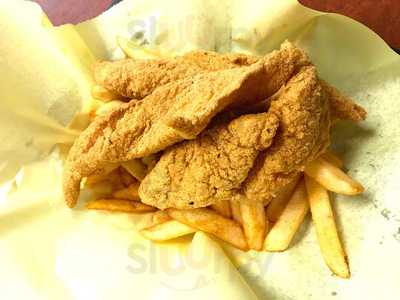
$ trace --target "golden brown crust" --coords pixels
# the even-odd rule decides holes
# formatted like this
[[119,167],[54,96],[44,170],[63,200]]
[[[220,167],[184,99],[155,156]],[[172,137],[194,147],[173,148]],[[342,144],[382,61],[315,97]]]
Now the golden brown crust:
[[[170,59],[144,60],[136,60],[128,59],[112,62],[102,62],[97,64],[95,68],[95,78],[96,82],[111,91],[116,92],[125,97],[137,99],[141,99],[153,92],[159,86],[197,74],[251,65],[256,63],[261,60],[268,60],[265,65],[269,74],[282,74],[272,77],[280,85],[287,77],[287,73],[293,74],[293,70],[289,68],[294,66],[293,61],[297,61],[299,66],[308,65],[308,60],[304,53],[288,42],[282,44],[280,51],[275,51],[263,58],[261,57],[233,53],[229,54],[218,54],[214,52],[202,51],[196,51],[190,52],[182,56]],[[338,90],[321,80],[321,83],[329,96],[332,113],[333,118],[352,121],[356,122],[365,120],[367,114],[365,110],[343,94]],[[270,86],[277,86],[272,81]]]
[[[238,107],[251,105],[262,101],[276,93],[292,76],[298,72],[301,67],[310,65],[308,58],[304,52],[289,42],[284,42],[279,51],[273,51],[248,68],[259,68],[260,73],[254,76],[249,76],[243,81],[242,88],[229,91],[229,97],[235,97],[241,101],[231,101],[231,103],[226,105],[229,109],[234,106]],[[198,134],[194,128],[196,123],[192,123],[194,118],[199,120],[203,119],[202,115],[210,114],[209,110],[213,108],[214,104],[209,102],[195,102],[188,97],[179,102],[175,110],[171,110],[171,117],[166,124],[173,129],[180,131],[185,128],[186,133],[193,136]],[[227,95],[224,88],[221,86],[219,103],[225,103],[230,99],[223,95]],[[230,70],[233,72],[246,67]],[[211,118],[206,118],[207,124]],[[210,80],[209,84],[213,84]]]
[[259,58],[240,54],[226,54],[222,55],[214,52],[202,51],[194,51],[178,57],[166,59],[136,60],[128,59],[112,62],[101,62],[96,65],[94,72],[96,82],[111,91],[113,91],[123,96],[136,99],[141,99],[152,93],[158,87],[166,84],[170,82],[183,79],[187,77],[203,73],[233,68],[250,65],[256,63]]
[[194,140],[185,142],[175,145],[166,151],[153,169],[146,177],[140,186],[139,193],[143,202],[161,209],[172,207],[184,209],[189,208],[204,207],[222,200],[228,200],[236,193],[247,176],[259,152],[270,146],[279,123],[277,116],[272,113],[263,113],[254,115],[245,115],[231,121],[219,124],[204,132]]
[[68,157],[64,174],[64,194],[69,207],[75,206],[79,192],[80,178],[96,173],[102,174],[107,163],[123,161],[145,156],[162,150],[169,146],[182,140],[195,138],[208,124],[215,115],[227,107],[255,103],[273,95],[301,67],[310,63],[303,51],[288,43],[284,43],[279,51],[275,51],[250,66],[245,66],[219,71],[203,73],[193,76],[187,76],[183,79],[170,82],[157,88],[141,101],[132,101],[117,108],[106,115],[95,120],[81,135],[74,144]]
[[[262,76],[262,63],[251,66],[202,74],[172,82],[157,89],[150,95],[141,101],[132,101],[119,107],[102,117],[97,118],[80,136],[75,142],[69,153],[64,173],[64,195],[69,206],[74,206],[76,202],[81,178],[96,173],[101,173],[108,162],[117,162],[145,156],[158,152],[177,142],[189,138],[193,138],[205,128],[213,116],[234,102],[239,102],[238,93],[242,88],[246,90],[256,88],[247,84],[253,82],[252,78]],[[171,128],[169,124],[178,124],[176,110],[181,110],[191,128],[179,127]]]
[[[303,51],[297,48],[289,42],[284,42],[279,51],[274,51],[263,57],[259,57],[240,54],[219,54],[214,52],[200,51],[190,52],[182,56],[168,59],[136,60],[128,59],[112,62],[104,62],[98,63],[95,67],[95,79],[97,83],[109,90],[130,98],[141,99],[152,93],[157,88],[168,83],[196,75],[211,72],[235,68],[252,65],[264,60],[265,72],[269,77],[264,83],[269,83],[267,88],[275,89],[277,85],[282,86],[299,67],[309,64],[309,60]],[[265,93],[261,82],[258,90],[263,94]]]
[[321,80],[321,84],[325,90],[329,98],[330,102],[330,107],[332,115],[332,118],[357,122],[365,120],[367,116],[365,109],[355,103],[348,97],[342,94],[339,90],[332,86],[331,86],[325,81]]
[[280,119],[280,125],[272,146],[263,153],[257,160],[256,164],[243,185],[245,195],[250,201],[267,201],[272,198],[279,188],[289,183],[304,167],[306,163],[316,158],[329,144],[329,134],[330,122],[329,101],[320,85],[314,67],[305,67],[296,75],[292,78],[276,100],[272,101],[269,111],[278,115]]

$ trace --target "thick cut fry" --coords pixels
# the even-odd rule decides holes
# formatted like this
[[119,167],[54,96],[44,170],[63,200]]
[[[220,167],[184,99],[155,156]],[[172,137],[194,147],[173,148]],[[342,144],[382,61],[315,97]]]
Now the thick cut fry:
[[350,278],[350,273],[346,256],[339,238],[329,197],[328,191],[310,177],[306,176],[305,179],[309,202],[312,215],[313,222],[316,228],[317,235],[322,255],[326,263],[333,273],[343,278]]
[[309,205],[304,181],[302,180],[296,187],[293,194],[283,211],[278,220],[271,229],[266,238],[264,244],[264,250],[269,251],[283,251],[288,248],[295,234],[302,223],[309,210]]
[[242,224],[242,218],[240,208],[240,202],[238,201],[232,200],[230,201],[231,206],[231,210],[232,218],[237,222],[240,224]]
[[104,210],[121,212],[136,213],[140,213],[151,212],[157,209],[153,207],[139,202],[127,200],[117,199],[98,199],[92,200],[87,202],[86,207],[88,209]]
[[115,100],[120,98],[122,97],[114,93],[99,85],[94,85],[92,88],[91,93],[93,98],[99,100],[106,102],[107,101]]
[[280,216],[285,207],[293,193],[294,190],[299,180],[300,176],[294,180],[287,185],[271,202],[267,207],[266,210],[266,215],[267,219],[271,222],[276,222]]
[[139,195],[138,194],[139,182],[134,182],[126,188],[115,191],[112,195],[114,198],[128,200],[136,201],[140,201]]
[[116,169],[107,176],[107,181],[111,183],[113,187],[113,191],[118,190],[125,188],[124,183],[123,185],[122,179],[120,175],[119,169]]
[[103,174],[97,175],[98,174],[94,175],[88,176],[84,182],[84,185],[87,186],[93,186],[99,183],[103,182],[107,180],[107,175],[109,174]]
[[122,183],[127,187],[128,187],[132,184],[138,181],[124,168],[122,166],[119,170]]
[[133,160],[127,161],[122,163],[122,167],[126,170],[134,177],[140,181],[142,181],[146,175],[147,171],[147,169],[146,165],[143,164],[141,160],[137,159],[135,159]]
[[211,204],[211,208],[223,216],[229,218],[231,217],[231,212],[230,201],[228,200],[221,200],[223,201],[219,201],[212,205]]
[[112,190],[116,190],[124,188],[118,169],[116,169],[111,172],[106,175],[107,176],[97,175],[92,175],[88,177],[84,183],[85,187],[93,188],[98,185],[103,183],[107,183],[111,184],[112,188]]
[[168,214],[166,211],[159,210],[155,212],[153,212],[148,214],[136,224],[136,229],[140,231],[141,230],[149,228],[166,222],[172,220],[172,219]]
[[164,241],[179,237],[190,234],[196,232],[196,229],[175,220],[170,220],[165,222],[139,231],[140,234],[147,239],[155,241]]
[[114,189],[114,185],[111,182],[107,181],[103,181],[96,183],[89,186],[87,187],[89,188],[91,193],[93,194],[95,198],[100,198],[107,197],[111,194],[112,194]]
[[247,241],[250,248],[256,250],[261,250],[263,246],[264,238],[265,240],[266,224],[265,209],[263,203],[250,203],[241,201],[240,206],[242,220],[242,224]]
[[312,178],[328,190],[339,194],[350,195],[356,195],[362,193],[364,190],[363,186],[358,182],[353,179],[338,168],[320,157],[314,161],[306,165],[305,173]]
[[[120,168],[117,168],[107,174],[103,179],[101,175],[94,175],[94,177],[92,177],[93,175],[87,178],[88,179],[85,184],[86,186],[91,187],[95,184],[97,184],[103,182],[108,182],[112,185],[113,189],[113,191],[117,190],[122,189],[125,187],[122,181],[120,172]],[[99,183],[95,181],[100,180]]]
[[248,246],[244,235],[242,229],[239,224],[232,220],[223,217],[212,210],[207,208],[185,209],[181,209],[183,210],[169,208],[167,211],[172,218],[189,226],[214,235],[222,240],[223,240],[242,250],[248,250]]
[[120,165],[116,163],[112,163],[105,167],[105,171],[104,174],[96,175],[98,174],[91,175],[86,178],[85,185],[88,186],[94,185],[100,182],[108,180],[108,177],[109,179],[111,173],[116,170],[119,166]]
[[152,219],[153,225],[157,225],[165,222],[171,220],[171,218],[167,212],[165,211],[159,210],[154,213]]
[[339,168],[342,168],[344,164],[342,160],[337,155],[332,152],[328,150],[322,156],[322,158],[326,160],[326,161]]

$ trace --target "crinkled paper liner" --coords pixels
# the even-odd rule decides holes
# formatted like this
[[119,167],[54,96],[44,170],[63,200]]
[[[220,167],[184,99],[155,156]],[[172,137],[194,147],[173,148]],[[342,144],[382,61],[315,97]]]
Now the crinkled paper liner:
[[[4,1],[0,3],[0,139],[0,278],[0,299],[280,299],[396,299],[400,294],[400,184],[400,133],[400,107],[397,103],[400,93],[400,59],[377,35],[358,23],[340,15],[320,13],[304,8],[295,1],[223,1],[134,0],[122,2],[95,19],[73,26],[53,27],[38,6],[31,2],[19,1]],[[124,56],[116,43],[116,36],[136,39],[150,47],[160,47],[178,53],[200,48],[224,52],[231,51],[262,54],[278,47],[283,40],[289,39],[306,50],[318,68],[320,76],[360,102],[370,112],[367,121],[359,125],[344,123],[338,125],[333,133],[334,148],[344,159],[351,175],[363,182],[368,189],[363,195],[355,197],[333,196],[333,202],[345,248],[348,254],[352,276],[349,281],[331,275],[321,256],[313,227],[309,219],[304,223],[289,250],[283,253],[243,253],[200,233],[190,237],[156,245],[141,238],[134,230],[141,218],[123,214],[111,214],[66,208],[61,197],[61,177],[62,163],[56,145],[69,145],[87,122],[87,114],[94,102],[90,95],[93,63],[99,59],[117,59]],[[75,129],[66,129],[72,121]]]

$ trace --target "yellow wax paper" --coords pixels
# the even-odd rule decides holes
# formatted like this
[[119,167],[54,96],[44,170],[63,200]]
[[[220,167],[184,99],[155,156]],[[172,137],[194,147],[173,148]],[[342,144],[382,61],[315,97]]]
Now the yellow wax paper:
[[[400,160],[399,107],[396,102],[400,94],[400,58],[375,34],[357,22],[342,16],[317,12],[304,8],[295,1],[252,0],[248,1],[126,0],[94,19],[75,26],[52,27],[40,7],[30,1],[0,1],[0,139],[0,299],[258,299],[396,299],[400,293],[400,207],[399,196]],[[339,227],[349,259],[352,276],[348,281],[332,276],[323,261],[311,221],[305,222],[289,250],[283,253],[243,253],[219,242],[231,260],[238,268],[237,272],[216,243],[205,234],[196,233],[191,243],[191,237],[155,245],[136,234],[135,228],[142,217],[67,209],[61,198],[61,178],[62,162],[55,145],[69,145],[87,122],[86,114],[95,103],[89,94],[92,83],[92,65],[98,59],[116,59],[124,57],[116,42],[117,36],[133,39],[147,47],[159,47],[177,53],[198,49],[263,54],[278,47],[283,40],[289,39],[306,50],[318,68],[320,76],[336,86],[363,105],[370,112],[367,121],[359,125],[344,123],[338,125],[333,133],[334,149],[343,157],[351,175],[363,182],[368,191],[358,197],[332,196]],[[66,129],[71,122],[77,130]]]

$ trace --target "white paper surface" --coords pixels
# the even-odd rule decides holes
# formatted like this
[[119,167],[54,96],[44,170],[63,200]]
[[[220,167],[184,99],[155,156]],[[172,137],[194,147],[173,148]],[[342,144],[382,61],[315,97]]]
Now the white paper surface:
[[[54,29],[43,28],[41,10],[31,2],[15,1],[20,9],[1,3],[0,36],[6,36],[9,43],[0,43],[0,75],[11,80],[1,81],[0,122],[0,136],[6,143],[0,147],[0,177],[4,180],[12,177],[24,165],[15,182],[0,187],[0,299],[167,299],[223,296],[229,299],[252,299],[253,291],[261,299],[397,299],[400,294],[400,207],[399,196],[400,160],[399,107],[396,103],[400,94],[400,58],[376,35],[361,25],[344,17],[310,11],[293,1],[220,1],[142,1],[123,2],[93,21],[83,23],[74,28],[70,26]],[[222,51],[237,51],[261,54],[277,47],[287,37],[306,50],[318,68],[320,75],[363,105],[370,112],[367,121],[360,125],[345,123],[338,125],[333,135],[334,147],[343,158],[352,175],[363,183],[368,190],[364,195],[356,197],[335,196],[333,201],[345,248],[348,254],[352,276],[349,281],[332,276],[323,261],[312,225],[308,220],[297,235],[292,247],[284,253],[243,253],[224,245],[225,250],[237,265],[248,286],[233,271],[233,283],[225,278],[231,267],[214,243],[200,234],[192,245],[205,244],[221,258],[225,271],[212,276],[214,264],[199,278],[190,268],[178,276],[159,263],[169,250],[172,257],[186,257],[177,250],[186,246],[173,247],[169,244],[155,245],[139,237],[134,230],[135,217],[126,215],[101,213],[67,209],[60,198],[61,162],[56,154],[30,165],[25,164],[46,155],[56,143],[72,141],[74,134],[63,127],[90,98],[90,52],[98,59],[115,59],[123,56],[114,39],[118,35],[128,38],[142,30],[149,44],[180,52],[198,48]],[[79,40],[84,46],[69,49],[58,29],[67,32],[68,40]],[[180,38],[177,33],[189,23],[194,27]],[[46,143],[28,143],[33,138]],[[47,42],[35,43],[34,38]]]

